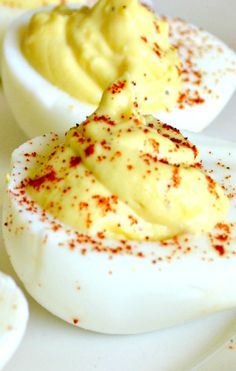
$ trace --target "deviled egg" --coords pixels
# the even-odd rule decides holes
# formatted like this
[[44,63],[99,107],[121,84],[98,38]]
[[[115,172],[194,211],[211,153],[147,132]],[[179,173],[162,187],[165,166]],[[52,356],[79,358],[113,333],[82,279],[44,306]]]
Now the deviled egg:
[[0,272],[0,369],[2,369],[12,356],[22,339],[26,326],[28,318],[28,306],[26,301],[22,293],[13,280],[13,279]]
[[8,102],[17,121],[25,133],[31,137],[52,131],[63,132],[74,123],[80,123],[97,108],[104,89],[124,72],[129,72],[134,79],[142,82],[139,94],[142,98],[143,113],[151,113],[178,128],[198,132],[204,129],[222,109],[230,98],[236,86],[236,62],[235,53],[222,42],[208,33],[190,24],[178,19],[159,17],[146,8],[138,4],[137,0],[125,1],[115,0],[111,1],[99,1],[92,9],[72,10],[61,8],[53,11],[47,10],[34,15],[30,13],[15,22],[9,30],[5,40],[3,56],[3,79],[4,89]]
[[[70,4],[77,4],[79,3],[86,4],[91,7],[98,0],[12,0],[0,0],[0,64],[1,62],[1,53],[2,45],[5,33],[12,21],[27,11],[33,9],[38,8],[49,5]],[[144,0],[144,4],[145,3],[151,6],[153,5],[151,0]]]
[[[107,89],[96,112],[80,125],[69,130],[65,137],[50,133],[27,142],[13,152],[11,173],[4,204],[4,241],[13,266],[30,294],[42,305],[54,314],[76,326],[100,332],[122,334],[145,332],[179,324],[213,312],[236,306],[236,295],[233,283],[236,278],[236,214],[235,209],[236,153],[234,144],[193,135],[194,141],[201,150],[205,168],[200,160],[197,147],[175,129],[151,116],[141,116],[136,95],[137,83],[125,78],[117,81]],[[218,158],[224,158],[224,164]]]

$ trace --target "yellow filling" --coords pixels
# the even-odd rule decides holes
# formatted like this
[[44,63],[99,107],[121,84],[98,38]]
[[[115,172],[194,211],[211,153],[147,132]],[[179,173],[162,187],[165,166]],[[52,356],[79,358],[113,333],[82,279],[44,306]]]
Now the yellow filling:
[[55,4],[75,3],[79,3],[83,1],[81,0],[0,0],[0,5],[3,5],[12,8],[31,9],[38,7],[40,7]]
[[136,91],[142,113],[149,113],[171,109],[178,99],[181,86],[181,82],[179,74],[180,62],[177,52],[168,39],[168,23],[156,18],[154,14],[136,0],[100,0],[93,8],[83,7],[78,10],[72,10],[65,7],[58,7],[50,12],[45,12],[34,15],[24,33],[22,41],[22,50],[31,65],[46,79],[82,102],[98,106],[103,92],[110,84],[126,72],[130,73],[131,78],[137,82],[140,88]]
[[48,155],[44,154],[39,161],[40,165],[33,170],[26,182],[27,191],[37,203],[62,221],[82,231],[87,231],[92,234],[98,234],[117,239],[146,240],[160,240],[187,232],[199,234],[211,230],[216,223],[224,219],[228,209],[228,200],[221,187],[217,184],[199,168],[198,149],[185,138],[175,129],[149,116],[144,116],[139,113],[137,97],[138,86],[124,78],[117,81],[105,91],[98,110],[79,126],[72,128],[67,134],[64,142]]

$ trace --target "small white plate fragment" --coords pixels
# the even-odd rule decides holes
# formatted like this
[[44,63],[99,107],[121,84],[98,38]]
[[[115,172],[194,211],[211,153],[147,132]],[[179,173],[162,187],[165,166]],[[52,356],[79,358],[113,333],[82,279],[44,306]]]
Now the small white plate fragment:
[[0,369],[2,369],[11,357],[20,343],[24,334],[28,317],[28,306],[25,298],[20,290],[16,285],[12,278],[0,272]]

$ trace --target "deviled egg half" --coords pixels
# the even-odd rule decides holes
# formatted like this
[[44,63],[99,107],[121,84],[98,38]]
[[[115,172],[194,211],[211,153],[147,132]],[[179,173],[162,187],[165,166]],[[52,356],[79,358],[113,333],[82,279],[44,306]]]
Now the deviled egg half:
[[[2,45],[5,33],[12,21],[27,11],[45,6],[49,5],[48,6],[64,4],[76,4],[80,3],[83,5],[85,4],[91,7],[98,0],[12,0],[0,0],[0,64],[1,62],[1,53]],[[151,0],[146,0],[145,3],[151,6],[153,5]],[[1,70],[0,73],[1,75]]]
[[4,238],[7,250],[14,268],[30,294],[42,305],[54,314],[76,326],[103,333],[126,334],[145,332],[179,324],[214,312],[236,306],[236,295],[233,283],[236,278],[236,207],[234,186],[236,182],[236,152],[234,144],[193,135],[194,141],[202,152],[203,165],[200,160],[197,147],[175,129],[151,116],[141,116],[136,95],[137,84],[125,78],[114,82],[104,94],[99,107],[95,113],[81,124],[68,131],[66,137],[51,133],[32,139],[15,150],[12,156],[12,166],[4,204]]
[[113,81],[126,72],[130,73],[134,80],[141,82],[138,94],[143,113],[150,113],[180,129],[185,129],[196,132],[203,130],[213,120],[226,104],[235,90],[236,82],[236,54],[222,42],[207,32],[179,19],[159,17],[146,7],[140,5],[137,0],[128,1],[114,0],[100,0],[93,8],[70,9],[63,7],[52,10],[38,10],[25,15],[13,23],[6,36],[3,54],[3,84],[7,100],[18,123],[25,133],[30,137],[53,131],[62,133],[74,123],[80,123],[97,108],[104,90]]
[[12,278],[0,272],[0,370],[4,367],[11,357],[20,343],[24,334],[28,318],[28,306],[24,296],[21,291],[16,285]]

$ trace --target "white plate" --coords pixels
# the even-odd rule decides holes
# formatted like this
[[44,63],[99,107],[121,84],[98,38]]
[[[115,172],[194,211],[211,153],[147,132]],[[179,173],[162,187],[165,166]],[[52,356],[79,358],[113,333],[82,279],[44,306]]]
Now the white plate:
[[[67,324],[53,316],[29,298],[31,315],[27,332],[22,344],[10,363],[6,366],[5,371],[83,371],[180,371],[189,370],[213,351],[222,343],[232,336],[236,320],[236,309],[208,317],[188,324],[163,331],[143,335],[129,336],[107,336],[84,331]],[[4,185],[4,174],[7,170],[11,151],[26,139],[17,127],[11,115],[0,90],[0,172],[2,176],[0,182],[0,203],[1,205]],[[236,130],[233,124],[233,116],[235,115],[236,95],[228,107],[207,131],[218,137],[229,139],[236,138]],[[227,371],[235,371],[236,359],[236,351],[230,342],[225,346],[225,351],[220,353],[220,358],[212,369],[200,367],[200,371],[221,371],[227,364]],[[0,269],[16,278],[3,247],[3,242],[0,238]],[[223,122],[226,123],[222,129]]]

